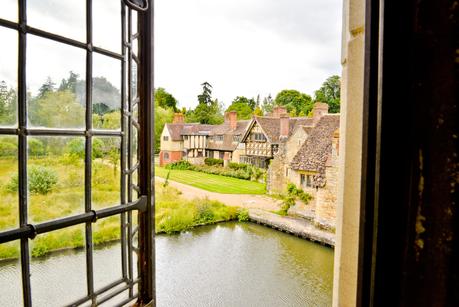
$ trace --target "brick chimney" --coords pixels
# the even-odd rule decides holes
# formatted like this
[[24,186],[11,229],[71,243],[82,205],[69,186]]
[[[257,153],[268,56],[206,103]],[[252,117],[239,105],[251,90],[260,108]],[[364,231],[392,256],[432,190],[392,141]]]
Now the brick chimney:
[[230,124],[231,129],[234,130],[237,128],[237,112],[235,111],[230,111],[225,113],[225,122],[229,122]]
[[328,104],[319,102],[316,102],[314,105],[312,112],[313,112],[313,121],[314,125],[317,124],[323,115],[328,114]]
[[184,115],[181,113],[174,113],[173,124],[184,123]]
[[288,138],[289,132],[289,115],[286,113],[279,115],[280,119],[280,140]]
[[273,108],[272,115],[272,116],[277,118],[281,117],[281,114],[287,114],[287,109],[283,106],[276,106]]

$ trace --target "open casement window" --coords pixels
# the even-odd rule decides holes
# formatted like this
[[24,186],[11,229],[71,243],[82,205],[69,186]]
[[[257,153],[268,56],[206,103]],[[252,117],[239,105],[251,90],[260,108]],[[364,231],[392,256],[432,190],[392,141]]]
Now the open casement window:
[[[13,210],[11,224],[0,226],[0,247],[13,247],[12,255],[20,259],[21,272],[15,280],[8,281],[23,291],[10,304],[29,306],[42,304],[53,297],[53,286],[68,287],[68,297],[59,297],[54,303],[74,306],[108,304],[112,306],[137,302],[142,305],[154,301],[154,238],[152,178],[152,62],[153,4],[147,0],[72,0],[55,2],[29,1],[22,0],[0,2],[0,36],[3,50],[1,64],[2,98],[7,97],[6,107],[0,117],[0,144],[7,152],[12,163],[14,191],[9,197]],[[44,252],[40,243],[52,237],[65,239],[68,234],[78,243],[66,245],[65,240],[58,240],[59,248],[79,247],[84,249],[77,277],[65,270],[54,269],[52,280],[39,279],[42,272],[34,271],[32,257]],[[104,258],[97,256],[98,246],[108,223],[114,233],[109,239],[117,241],[117,267],[108,266]],[[50,190],[40,190],[34,182],[37,172],[46,173],[56,185]],[[46,283],[47,298],[44,302],[38,294]],[[46,208],[39,208],[44,205],[45,194],[57,196],[46,198]],[[105,191],[103,185],[110,185],[110,192]],[[71,201],[64,196],[73,194]]]

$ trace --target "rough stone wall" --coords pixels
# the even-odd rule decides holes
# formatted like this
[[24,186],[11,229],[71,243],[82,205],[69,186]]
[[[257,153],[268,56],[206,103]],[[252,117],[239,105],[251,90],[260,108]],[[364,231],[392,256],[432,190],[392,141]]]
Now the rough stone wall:
[[337,192],[338,182],[338,168],[336,164],[334,166],[326,168],[326,186],[323,188],[319,188],[316,195],[315,222],[321,227],[334,230],[335,229],[336,211]]
[[285,193],[287,184],[286,180],[285,171],[286,165],[285,161],[285,157],[283,145],[281,145],[278,154],[276,154],[275,158],[271,160],[268,170],[268,174],[267,189],[269,193]]

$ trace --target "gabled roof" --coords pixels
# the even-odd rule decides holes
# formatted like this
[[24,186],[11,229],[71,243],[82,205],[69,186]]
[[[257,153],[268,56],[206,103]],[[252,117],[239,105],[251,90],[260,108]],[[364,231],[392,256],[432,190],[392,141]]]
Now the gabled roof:
[[207,149],[211,150],[234,151],[238,145],[239,142],[233,142],[233,137],[238,135],[242,136],[245,132],[251,120],[242,120],[237,122],[236,130],[231,129],[230,123],[226,122],[220,125],[215,126],[213,130],[211,135],[223,135],[223,142],[217,141],[209,140],[207,145]]
[[325,186],[325,167],[328,159],[332,151],[332,141],[334,132],[339,128],[339,122],[340,118],[339,114],[327,114],[322,116],[316,125],[309,131],[309,135],[307,139],[293,159],[290,165],[293,170],[313,171],[318,173],[314,179],[315,183],[320,187]]
[[[268,141],[275,144],[280,142],[280,117],[262,116],[254,116],[242,140],[242,142],[246,140],[251,129],[256,122],[260,126],[266,137]],[[296,128],[296,127],[300,125],[309,126],[313,124],[313,119],[305,117],[294,117],[289,119],[289,133],[288,137],[290,137]]]

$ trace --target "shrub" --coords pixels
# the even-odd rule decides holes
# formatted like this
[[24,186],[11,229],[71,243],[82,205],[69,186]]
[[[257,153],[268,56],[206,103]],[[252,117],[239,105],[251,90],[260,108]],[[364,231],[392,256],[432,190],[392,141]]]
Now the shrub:
[[[85,155],[85,140],[82,138],[76,138],[67,143],[66,148],[66,152],[72,157],[77,158],[84,159]],[[99,158],[103,157],[103,149],[104,145],[101,139],[93,138],[92,143],[92,159]]]
[[185,160],[180,160],[180,161],[167,164],[165,167],[166,169],[173,170],[188,170],[193,169],[193,165],[189,162]]
[[292,196],[287,196],[284,201],[282,205],[280,210],[277,212],[279,215],[286,216],[290,207],[294,206],[295,204],[295,198]]
[[39,156],[43,156],[47,154],[47,152],[43,143],[43,142],[35,138],[29,138],[28,141],[28,146],[29,154],[32,156],[38,157]]
[[199,205],[197,209],[197,214],[195,220],[196,224],[207,224],[212,222],[215,221],[215,216],[211,206],[205,201],[204,203]]
[[244,170],[244,171],[248,169],[249,165],[247,164],[242,163],[238,163],[230,162],[228,166],[230,168],[236,170]]
[[204,163],[207,165],[212,166],[216,165],[223,166],[223,159],[207,158],[205,158]]
[[[28,173],[29,185],[29,192],[33,193],[45,195],[52,191],[53,187],[57,184],[58,180],[57,175],[55,171],[49,168],[42,166],[31,166]],[[14,175],[11,179],[7,186],[8,190],[13,192],[18,190],[18,176]]]
[[298,198],[306,204],[308,204],[312,197],[311,195],[305,192],[300,188],[297,188],[294,184],[290,183],[289,183],[287,187],[287,191],[289,196],[297,197]]
[[239,211],[238,210],[238,214],[237,217],[239,222],[244,222],[249,221],[249,213],[247,209],[243,209]]
[[0,141],[0,156],[3,157],[8,157],[15,156],[17,153],[17,143],[16,138],[1,138]]

